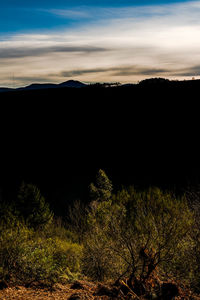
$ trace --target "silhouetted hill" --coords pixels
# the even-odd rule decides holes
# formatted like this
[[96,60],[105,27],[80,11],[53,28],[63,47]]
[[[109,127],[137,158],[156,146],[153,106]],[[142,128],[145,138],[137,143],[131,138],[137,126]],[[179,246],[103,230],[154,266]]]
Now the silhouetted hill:
[[69,81],[64,82],[58,85],[61,87],[65,87],[76,88],[81,88],[86,86],[86,84],[82,83],[83,82],[73,80],[69,80]]
[[157,86],[173,84],[175,82],[164,78],[149,78],[151,79],[146,79],[139,82],[139,85],[146,86],[153,86],[157,85]]
[[33,90],[46,89],[55,88],[59,86],[55,84],[39,84],[35,83],[37,84],[32,84],[28,86],[24,87],[18,88],[18,90]]
[[14,89],[8,88],[0,87],[0,93],[3,92],[12,91]]
[[82,82],[73,80],[71,80],[58,84],[46,83],[44,84],[34,83],[30,85],[27,86],[14,89],[8,88],[0,88],[0,92],[18,91],[29,90],[37,90],[46,89],[59,88],[64,87],[75,88],[79,88],[84,87],[87,85],[83,83]]

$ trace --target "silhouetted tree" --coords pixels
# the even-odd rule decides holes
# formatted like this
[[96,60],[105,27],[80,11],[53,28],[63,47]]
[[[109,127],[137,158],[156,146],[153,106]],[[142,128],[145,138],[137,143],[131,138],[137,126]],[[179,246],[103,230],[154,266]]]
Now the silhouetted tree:
[[112,188],[112,183],[106,174],[104,170],[100,169],[97,174],[95,183],[91,183],[89,187],[90,194],[93,201],[105,201],[109,200],[112,194],[113,186]]
[[16,208],[20,217],[24,219],[25,223],[29,226],[35,229],[40,228],[38,227],[43,227],[51,222],[53,218],[53,214],[50,208],[48,203],[46,203],[45,198],[42,196],[40,191],[35,185],[31,184],[27,184],[23,182],[20,187],[16,203]]

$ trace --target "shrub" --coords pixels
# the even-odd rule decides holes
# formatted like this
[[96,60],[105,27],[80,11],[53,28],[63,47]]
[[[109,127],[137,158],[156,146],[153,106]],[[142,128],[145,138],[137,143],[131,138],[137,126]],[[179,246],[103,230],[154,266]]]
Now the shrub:
[[177,199],[172,193],[164,192],[157,188],[151,188],[147,191],[141,192],[137,191],[132,187],[121,191],[113,197],[113,201],[104,201],[98,204],[96,208],[92,210],[88,217],[91,229],[86,237],[85,246],[85,261],[89,267],[84,269],[93,277],[97,276],[97,265],[100,280],[105,277],[113,278],[113,275],[128,274],[133,277],[138,276],[143,280],[147,280],[158,265],[164,273],[170,272],[175,276],[181,275],[177,270],[181,263],[184,263],[185,255],[189,249],[190,241],[190,232],[193,222],[193,216],[187,205],[187,201],[184,197]]
[[73,235],[73,238],[79,242],[80,243],[82,243],[84,238],[85,233],[88,229],[88,225],[87,220],[88,211],[86,205],[79,200],[75,200],[73,204],[68,208],[68,214],[66,218],[66,221],[67,227]]
[[23,257],[25,252],[25,246],[28,240],[31,238],[32,234],[31,229],[30,231],[27,227],[18,224],[17,226],[10,227],[6,229],[5,224],[4,226],[0,228],[0,266],[1,270],[0,275],[1,279],[4,279],[10,281],[14,281],[17,279],[19,268],[19,258]]
[[76,244],[77,240],[77,235],[73,232],[69,230],[67,225],[64,223],[62,219],[58,217],[59,218],[54,218],[52,222],[45,227],[45,230],[40,228],[34,233],[39,237],[47,238],[51,238],[53,239],[57,238],[61,240],[66,240]]
[[46,240],[42,239],[38,239],[33,241],[26,245],[25,252],[23,256],[19,258],[19,262],[21,267],[22,282],[29,280],[29,282],[34,281],[44,280],[47,282],[52,284],[60,280],[62,276],[70,271],[72,273],[78,273],[80,268],[80,264],[81,248],[79,245],[70,243],[59,239],[52,240],[51,238]]
[[84,274],[94,280],[103,281],[109,279],[116,279],[121,273],[123,269],[124,261],[113,251],[114,247],[113,241],[108,234],[109,230],[109,226],[112,214],[116,213],[111,201],[110,200],[98,203],[98,206],[92,208],[92,209],[88,215],[88,230],[85,236],[83,244],[84,245],[83,258],[82,269]]
[[42,280],[51,285],[60,280],[65,273],[75,274],[79,272],[82,247],[76,244],[57,238],[54,239],[50,238],[40,237],[33,231],[24,226],[21,225],[17,227],[8,229],[3,231],[0,237],[0,278],[15,283],[29,284],[34,281],[38,281]]
[[149,277],[152,271],[158,266],[163,270],[163,273],[169,272],[173,273],[173,268],[180,260],[184,261],[184,256],[180,257],[187,250],[190,243],[188,242],[189,234],[192,228],[193,220],[193,216],[188,207],[185,197],[177,198],[171,193],[162,191],[158,188],[151,188],[143,192],[137,192],[132,186],[128,190],[128,198],[125,192],[121,194],[126,196],[126,201],[121,200],[122,206],[126,209],[126,214],[112,219],[110,229],[110,233],[116,241],[116,250],[121,249],[121,253],[126,259],[134,274],[139,274],[141,278],[145,279]]
[[107,238],[107,236],[99,229],[98,225],[95,229],[93,226],[93,230],[89,233],[85,239],[84,244],[83,256],[82,261],[82,271],[85,275],[93,280],[98,281],[104,281],[110,279],[115,280],[120,275],[123,268],[123,260],[119,258],[116,254],[112,249],[111,240]]

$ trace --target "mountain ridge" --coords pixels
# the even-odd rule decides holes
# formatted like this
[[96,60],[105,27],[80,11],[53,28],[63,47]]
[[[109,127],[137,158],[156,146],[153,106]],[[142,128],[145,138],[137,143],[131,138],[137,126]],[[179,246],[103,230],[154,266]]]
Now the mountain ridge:
[[49,89],[56,88],[66,87],[71,88],[79,88],[87,86],[88,85],[80,81],[74,80],[69,80],[64,82],[56,84],[52,83],[33,83],[27,86],[16,88],[14,88],[0,87],[0,92],[18,91],[29,90]]
[[101,88],[106,88],[119,87],[124,89],[135,88],[140,88],[144,89],[148,88],[155,88],[159,89],[164,87],[165,88],[181,88],[192,88],[196,88],[200,86],[200,79],[190,80],[171,80],[164,78],[148,78],[136,83],[105,83],[107,82],[101,83],[93,83],[87,84],[80,81],[74,80],[70,80],[63,82],[55,84],[56,83],[33,83],[27,86],[15,88],[1,87],[0,88],[0,93],[10,92],[15,91],[32,91],[54,89],[70,88],[77,89],[86,87]]

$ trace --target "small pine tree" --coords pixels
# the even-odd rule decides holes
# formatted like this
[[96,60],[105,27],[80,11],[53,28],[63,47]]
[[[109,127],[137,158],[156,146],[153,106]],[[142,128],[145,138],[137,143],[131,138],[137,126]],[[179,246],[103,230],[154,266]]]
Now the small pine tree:
[[40,191],[35,185],[31,184],[27,184],[23,182],[20,187],[17,199],[16,206],[17,211],[19,215],[19,217],[23,218],[26,224],[32,228],[36,229],[42,227],[43,227],[51,222],[53,218],[53,214],[49,207],[49,203],[46,203],[45,198],[42,196]]
[[111,197],[113,188],[112,183],[109,179],[105,172],[101,168],[97,173],[95,185],[94,183],[92,183],[90,184],[89,189],[92,200],[95,201],[99,202],[100,201],[106,201],[110,199]]

